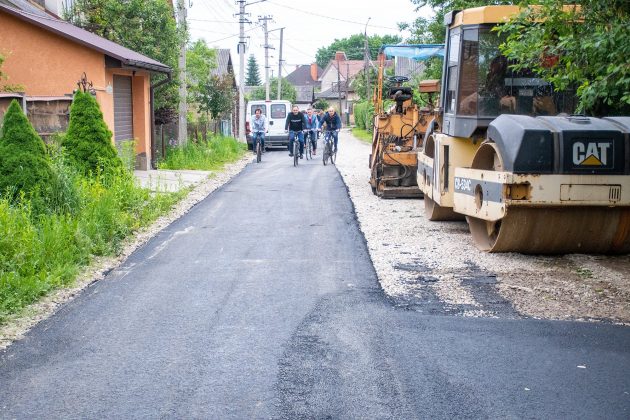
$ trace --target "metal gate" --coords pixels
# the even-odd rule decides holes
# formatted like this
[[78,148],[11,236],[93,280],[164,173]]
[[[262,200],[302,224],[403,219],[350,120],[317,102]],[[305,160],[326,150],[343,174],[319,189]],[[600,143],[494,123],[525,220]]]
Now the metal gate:
[[132,79],[128,76],[120,76],[114,75],[113,85],[114,103],[114,116],[115,138],[116,145],[125,140],[130,140],[134,138],[133,131],[133,116],[132,93]]

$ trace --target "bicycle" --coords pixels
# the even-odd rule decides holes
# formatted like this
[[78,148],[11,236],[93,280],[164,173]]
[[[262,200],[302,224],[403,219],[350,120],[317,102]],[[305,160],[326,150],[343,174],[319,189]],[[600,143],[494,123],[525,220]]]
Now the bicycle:
[[325,166],[330,158],[330,163],[334,165],[335,164],[337,151],[334,145],[334,140],[332,134],[332,130],[326,130],[324,137],[324,149],[322,154],[323,158],[323,163]]
[[289,134],[289,139],[291,139],[291,133],[293,133],[293,148],[292,146],[293,163],[294,167],[297,167],[299,163],[300,150],[299,145],[299,140],[298,133],[300,133],[300,131],[290,131]]
[[256,162],[260,164],[262,157],[262,153],[261,136],[262,132],[258,131],[254,133],[254,147],[253,147],[256,154]]
[[[304,154],[307,160],[313,159],[312,154],[312,150],[313,150],[311,141],[312,141],[315,131],[313,130],[307,130],[305,131],[304,140],[305,143],[304,148]],[[314,139],[315,143],[316,141],[316,136]]]

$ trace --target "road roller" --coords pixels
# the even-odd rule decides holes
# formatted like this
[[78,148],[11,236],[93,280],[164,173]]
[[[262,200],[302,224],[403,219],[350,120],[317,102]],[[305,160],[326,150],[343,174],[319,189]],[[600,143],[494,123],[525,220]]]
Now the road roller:
[[[417,184],[417,153],[422,144],[427,129],[434,117],[433,95],[439,93],[439,80],[423,80],[418,87],[420,93],[428,93],[428,107],[419,108],[413,101],[413,88],[405,85],[410,79],[405,76],[393,76],[388,78],[389,85],[384,96],[393,104],[386,112],[383,108],[383,73],[386,54],[382,51],[379,55],[379,67],[377,87],[374,98],[373,137],[369,165],[371,172],[370,183],[373,193],[382,198],[421,198],[422,194]],[[403,45],[387,46],[390,55],[414,48],[421,50],[420,46]]]
[[466,219],[477,249],[492,252],[514,252],[540,254],[585,253],[621,254],[630,252],[630,117],[596,118],[572,114],[578,102],[573,91],[558,92],[547,82],[526,70],[514,71],[499,50],[500,39],[492,27],[520,11],[517,6],[487,6],[451,12],[444,17],[447,31],[440,101],[435,120],[427,132],[423,147],[418,153],[418,186],[423,193],[426,217],[433,221]]

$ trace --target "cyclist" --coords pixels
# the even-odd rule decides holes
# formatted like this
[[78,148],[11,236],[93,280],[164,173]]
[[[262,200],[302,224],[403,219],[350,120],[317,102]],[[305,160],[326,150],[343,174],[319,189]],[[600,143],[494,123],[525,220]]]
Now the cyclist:
[[256,139],[260,135],[261,149],[264,154],[265,146],[265,133],[267,129],[267,123],[265,115],[262,115],[262,112],[260,108],[255,109],[255,117],[251,120],[252,126],[252,144],[253,152],[256,153]]
[[289,156],[293,156],[293,144],[296,133],[299,141],[300,158],[303,158],[304,144],[304,139],[303,132],[306,128],[306,118],[304,114],[299,111],[299,107],[295,104],[292,108],[292,112],[288,114],[285,123],[285,131],[289,131],[289,143],[288,148],[289,152]]
[[334,140],[334,152],[338,151],[337,150],[338,138],[338,133],[342,126],[341,119],[333,107],[330,107],[327,112],[323,117],[320,123],[322,126],[326,123],[326,130],[329,134]]
[[319,128],[319,123],[317,115],[313,112],[312,108],[308,108],[306,118],[306,128],[308,136],[312,146],[312,154],[316,156],[317,142],[317,131]]

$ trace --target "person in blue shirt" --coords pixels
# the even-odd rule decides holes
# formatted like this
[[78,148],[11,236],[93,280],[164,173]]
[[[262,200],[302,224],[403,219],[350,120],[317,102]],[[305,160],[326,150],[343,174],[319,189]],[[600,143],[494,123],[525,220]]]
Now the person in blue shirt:
[[326,131],[333,137],[334,141],[334,151],[337,152],[338,138],[338,133],[342,126],[341,119],[333,107],[330,107],[327,113],[323,117],[321,121],[320,126],[326,125]]
[[288,146],[289,152],[289,156],[293,156],[292,152],[294,139],[297,136],[299,142],[300,158],[303,158],[304,144],[304,139],[303,132],[306,128],[306,118],[304,114],[299,111],[299,107],[295,104],[292,108],[292,112],[288,114],[285,123],[285,131],[289,131],[289,142]]
[[309,140],[312,146],[312,154],[316,156],[317,142],[317,131],[319,128],[319,121],[317,115],[313,112],[312,108],[308,108],[306,116],[306,128]]

